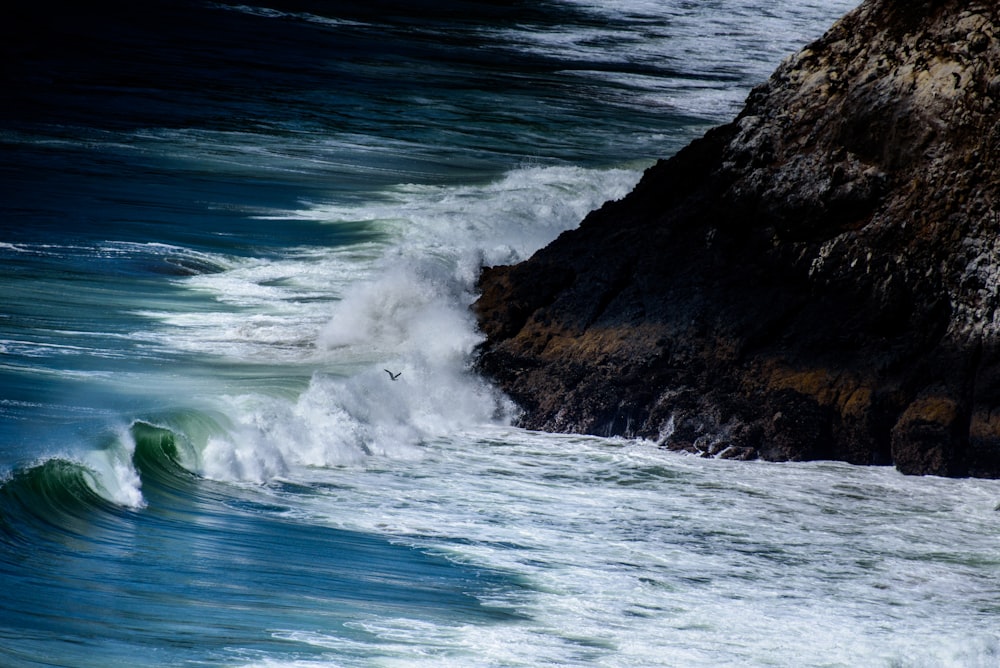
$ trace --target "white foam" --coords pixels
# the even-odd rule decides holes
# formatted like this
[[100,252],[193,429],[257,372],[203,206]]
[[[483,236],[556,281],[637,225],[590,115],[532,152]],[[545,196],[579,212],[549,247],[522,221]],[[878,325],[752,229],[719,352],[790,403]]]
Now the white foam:
[[510,171],[498,180],[478,185],[445,186],[402,184],[387,190],[372,201],[357,205],[329,203],[269,216],[275,219],[313,220],[326,224],[367,222],[393,236],[388,247],[397,254],[453,257],[463,251],[483,252],[483,261],[490,263],[517,261],[550,241],[560,232],[577,225],[584,216],[607,200],[621,198],[631,190],[640,175],[637,169],[589,169],[578,167],[555,167],[525,166]]
[[134,338],[174,349],[217,356],[251,364],[257,361],[269,363],[305,361],[311,358],[317,333],[330,312],[328,302],[336,298],[339,287],[364,274],[363,268],[352,267],[351,262],[364,252],[356,248],[342,262],[338,256],[347,252],[335,250],[329,252],[309,251],[293,252],[281,260],[231,258],[229,270],[192,276],[177,281],[208,301],[207,307],[192,309],[187,303],[178,308],[140,311],[139,315],[161,322],[164,326],[155,330],[136,332]]
[[512,410],[508,402],[480,379],[464,370],[416,357],[405,365],[393,367],[399,378],[393,382],[382,368],[369,368],[348,377],[316,374],[305,392],[294,401],[260,395],[228,396],[229,412],[237,421],[227,437],[212,437],[203,451],[199,473],[218,480],[262,482],[285,475],[295,466],[335,467],[362,464],[369,456],[407,460],[423,457],[423,443],[480,424],[506,419]]
[[132,509],[140,509],[145,507],[146,503],[141,490],[141,480],[133,462],[136,445],[128,427],[119,427],[115,432],[111,441],[105,448],[85,452],[82,464],[93,473],[93,478],[88,478],[95,492],[115,504]]
[[908,478],[889,468],[860,468],[838,463],[778,464],[708,460],[665,452],[649,445],[584,437],[534,434],[506,428],[476,428],[427,443],[422,458],[344,469],[292,469],[288,475],[319,493],[305,496],[265,487],[312,522],[382,535],[465,563],[515,574],[522,584],[485,594],[482,603],[518,612],[521,618],[495,624],[459,624],[445,619],[368,616],[349,623],[365,634],[367,645],[304,630],[282,632],[283,638],[326,649],[343,649],[345,665],[361,665],[377,656],[381,665],[602,665],[625,666],[813,665],[986,666],[996,659],[1000,644],[996,629],[981,623],[994,598],[997,481]]

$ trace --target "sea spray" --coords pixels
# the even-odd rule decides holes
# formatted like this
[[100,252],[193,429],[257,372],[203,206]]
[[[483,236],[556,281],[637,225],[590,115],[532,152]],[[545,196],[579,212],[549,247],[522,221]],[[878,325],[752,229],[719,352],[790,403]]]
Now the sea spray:
[[86,479],[94,481],[95,491],[118,505],[135,509],[145,507],[145,501],[142,496],[140,476],[134,465],[135,441],[128,427],[118,427],[106,448],[88,451],[84,458],[85,464],[95,475]]
[[194,470],[211,479],[263,482],[287,474],[291,467],[357,465],[370,456],[419,457],[421,442],[480,424],[509,421],[515,410],[513,404],[471,371],[471,355],[481,339],[470,310],[479,269],[485,264],[519,261],[608,199],[624,196],[639,177],[639,171],[623,169],[602,170],[528,165],[508,172],[501,179],[478,185],[449,186],[399,185],[360,205],[316,205],[297,211],[269,214],[273,219],[312,219],[323,225],[363,225],[382,234],[382,242],[370,242],[346,256],[341,249],[292,253],[281,259],[233,261],[230,270],[182,279],[180,284],[216,296],[221,308],[163,317],[177,326],[176,341],[184,349],[235,358],[243,362],[286,363],[286,372],[309,375],[307,388],[294,396],[252,392],[221,392],[211,401],[231,422],[225,430],[204,440]]
[[369,456],[403,459],[422,457],[421,445],[428,440],[492,421],[506,422],[514,407],[481,379],[463,369],[429,363],[426,359],[414,358],[398,368],[399,378],[394,381],[377,365],[348,377],[316,373],[305,391],[294,401],[263,395],[241,395],[228,398],[232,414],[239,417],[228,435],[209,439],[202,455],[199,472],[212,479],[264,482],[287,473],[294,466],[338,467],[362,464]]

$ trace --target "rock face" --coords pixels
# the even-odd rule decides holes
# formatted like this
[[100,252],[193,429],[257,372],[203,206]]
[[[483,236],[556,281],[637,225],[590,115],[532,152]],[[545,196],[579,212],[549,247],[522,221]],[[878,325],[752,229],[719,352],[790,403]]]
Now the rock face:
[[784,62],[766,83],[753,90],[740,116],[649,169],[631,194],[590,214],[581,224],[520,265],[485,268],[474,308],[487,340],[481,347],[478,365],[523,407],[522,426],[535,429],[650,438],[668,447],[715,456],[777,460],[837,459],[860,464],[890,464],[912,474],[1000,477],[1000,21],[1000,2],[870,0],[838,22],[825,36]]

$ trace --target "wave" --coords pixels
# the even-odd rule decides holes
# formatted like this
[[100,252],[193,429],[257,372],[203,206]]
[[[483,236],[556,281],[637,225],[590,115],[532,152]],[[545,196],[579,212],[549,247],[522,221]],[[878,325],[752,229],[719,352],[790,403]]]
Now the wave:
[[[360,225],[379,231],[379,238],[330,248],[291,248],[277,257],[245,258],[198,253],[168,244],[103,242],[101,253],[197,263],[198,269],[174,279],[175,285],[197,292],[198,306],[138,312],[159,321],[161,326],[128,335],[198,362],[180,374],[156,374],[156,402],[181,399],[184,406],[161,414],[141,414],[136,421],[111,430],[92,450],[75,458],[90,489],[118,508],[141,509],[153,493],[185,492],[192,476],[224,481],[266,482],[302,466],[359,466],[372,457],[421,458],[425,443],[487,423],[508,423],[516,411],[510,402],[471,370],[471,356],[481,337],[469,307],[475,297],[475,282],[481,265],[521,260],[606,200],[625,195],[640,175],[636,169],[603,170],[525,165],[492,182],[458,186],[398,185],[363,203],[315,205],[273,216],[279,226],[285,217],[314,221],[316,225]],[[129,392],[135,376],[122,376],[121,392]]]
[[380,368],[366,368],[346,376],[317,372],[299,396],[242,393],[217,397],[213,404],[194,409],[177,409],[107,431],[97,446],[73,457],[60,455],[13,470],[0,484],[0,530],[11,539],[29,543],[40,534],[78,536],[151,505],[157,508],[182,506],[209,492],[204,481],[265,483],[288,474],[295,467],[333,467],[363,465],[370,457],[422,458],[424,443],[491,420],[505,420],[513,407],[490,386],[464,368],[443,366],[433,359],[412,359],[404,365],[392,365],[398,375],[394,381]]
[[92,525],[94,515],[112,515],[120,509],[109,496],[97,473],[86,465],[76,461],[54,458],[15,472],[0,485],[0,528],[9,539],[26,539],[37,531],[79,535],[85,533]]
[[133,464],[145,488],[151,486],[155,486],[161,489],[172,489],[185,488],[194,477],[191,463],[196,457],[194,447],[185,433],[144,421],[136,421],[130,426],[129,435],[134,444]]
[[[29,527],[41,528],[74,534],[85,533],[101,516],[105,519],[145,508],[147,503],[143,490],[188,492],[195,477],[193,470],[196,453],[186,433],[144,421],[135,421],[130,426],[121,428],[106,436],[104,444],[76,458],[57,456],[13,470],[0,484],[0,524],[8,535],[16,535]],[[188,414],[186,419],[191,424],[211,422],[207,417]]]
[[[274,359],[281,348],[268,340],[298,341],[302,369],[313,368],[306,389],[293,399],[256,393],[230,395],[220,410],[232,419],[231,432],[209,439],[201,454],[197,472],[214,479],[263,481],[286,474],[292,466],[336,466],[357,464],[372,456],[419,457],[421,443],[485,423],[510,421],[514,406],[471,370],[471,356],[481,337],[469,307],[475,298],[475,282],[482,265],[521,260],[607,199],[624,196],[639,176],[634,169],[595,170],[527,165],[487,184],[455,186],[399,185],[364,205],[317,205],[273,218],[309,219],[325,225],[364,223],[383,232],[383,244],[337,250],[311,258],[305,267],[301,258],[197,279],[200,289],[212,288],[225,300],[255,294],[258,309],[280,310],[270,299],[280,300],[281,323],[261,322],[268,314],[210,315],[215,331],[234,334],[224,349],[252,358],[248,344]],[[299,288],[321,292],[320,279],[335,300],[292,302],[287,283],[276,289],[272,281],[263,290],[259,279],[294,270]],[[238,339],[252,323],[260,323],[242,343]],[[220,326],[219,317],[232,317],[232,326]],[[385,370],[400,374],[395,381]]]
[[90,243],[55,243],[48,241],[28,241],[18,243],[0,242],[0,257],[22,255],[66,263],[85,262],[107,262],[109,270],[120,274],[124,272],[141,274],[162,274],[170,276],[187,276],[221,272],[231,268],[232,264],[227,258],[216,253],[205,252],[179,245],[159,242],[102,241]]
[[[216,480],[264,482],[286,474],[295,466],[354,466],[373,456],[420,457],[422,443],[484,423],[509,422],[514,406],[471,370],[471,356],[481,337],[470,309],[481,266],[521,260],[608,199],[624,196],[640,176],[637,170],[524,165],[491,182],[461,186],[398,185],[363,203],[318,204],[268,216],[279,225],[286,219],[308,220],[324,226],[362,226],[378,232],[378,239],[327,248],[291,248],[280,257],[239,259],[224,271],[179,278],[178,283],[223,306],[176,311],[142,312],[163,325],[145,336],[164,347],[208,357],[252,379],[224,385],[222,391],[211,390],[212,380],[198,381],[193,414],[215,415],[212,427],[179,422],[178,416],[151,422],[172,432],[174,443],[185,443],[184,469]],[[172,390],[186,391],[183,378]],[[401,374],[394,381],[384,370]]]
[[219,273],[231,268],[231,262],[219,255],[171,244],[151,242],[106,242],[95,251],[103,257],[111,256],[120,262],[124,260],[129,261],[149,273],[180,277]]

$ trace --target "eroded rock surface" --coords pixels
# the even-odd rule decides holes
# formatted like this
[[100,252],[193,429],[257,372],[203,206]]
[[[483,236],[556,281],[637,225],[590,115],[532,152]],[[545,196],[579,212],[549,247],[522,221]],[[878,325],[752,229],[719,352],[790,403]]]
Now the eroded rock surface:
[[822,38],[784,62],[767,82],[752,92],[741,115],[649,169],[630,196],[607,204],[524,263],[485,269],[475,310],[486,337],[478,363],[524,410],[522,424],[528,428],[650,438],[670,447],[726,457],[784,460],[835,459],[864,464],[889,464],[913,474],[1000,476],[1000,106],[1000,4],[991,2],[873,0],[847,15]]

